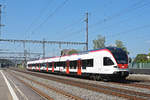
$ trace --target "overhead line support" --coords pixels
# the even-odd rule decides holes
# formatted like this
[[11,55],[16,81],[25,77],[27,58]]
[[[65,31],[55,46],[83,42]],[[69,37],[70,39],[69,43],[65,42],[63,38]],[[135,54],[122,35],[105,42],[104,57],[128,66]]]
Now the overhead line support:
[[[83,42],[71,42],[57,41],[44,41],[44,43],[49,44],[65,44],[70,45],[68,44],[73,45],[84,45],[87,43]],[[36,43],[43,44],[43,41],[37,40],[22,40],[8,39],[0,39],[0,41],[11,42],[18,42],[25,43],[23,42],[28,43]]]
[[43,58],[45,58],[45,39],[43,39],[43,44],[42,42],[43,46]]
[[88,50],[88,11],[86,14],[86,21],[85,19],[86,25],[86,50]]
[[2,21],[1,22],[2,14],[2,5],[0,3],[0,39],[1,37],[1,27],[5,26],[1,23]]

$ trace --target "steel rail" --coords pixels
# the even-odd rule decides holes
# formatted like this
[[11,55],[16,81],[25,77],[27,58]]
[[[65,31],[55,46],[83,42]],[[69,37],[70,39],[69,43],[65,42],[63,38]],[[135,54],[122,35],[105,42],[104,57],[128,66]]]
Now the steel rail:
[[15,70],[21,72],[35,76],[46,79],[58,82],[65,84],[66,84],[82,88],[94,91],[101,93],[102,93],[115,96],[121,97],[134,100],[147,100],[144,98],[150,97],[150,94],[149,94],[138,92],[133,91],[129,90],[123,89],[112,87],[111,87],[100,85],[93,84],[85,82],[81,82],[73,80],[67,79],[58,78],[50,76],[37,73],[29,72],[27,71]]

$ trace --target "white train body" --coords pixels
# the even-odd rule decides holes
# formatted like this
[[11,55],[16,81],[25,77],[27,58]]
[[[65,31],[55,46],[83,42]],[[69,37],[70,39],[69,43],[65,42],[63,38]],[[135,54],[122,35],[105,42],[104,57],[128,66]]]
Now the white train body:
[[79,75],[90,75],[88,76],[94,75],[105,76],[106,79],[106,77],[113,78],[123,78],[127,77],[129,73],[128,70],[128,58],[126,54],[122,49],[113,47],[109,47],[107,48],[101,49],[89,51],[84,52],[77,54],[63,56],[55,57],[51,58],[43,59],[32,61],[27,62],[27,69],[32,70],[38,71],[42,71],[53,72],[70,74]]

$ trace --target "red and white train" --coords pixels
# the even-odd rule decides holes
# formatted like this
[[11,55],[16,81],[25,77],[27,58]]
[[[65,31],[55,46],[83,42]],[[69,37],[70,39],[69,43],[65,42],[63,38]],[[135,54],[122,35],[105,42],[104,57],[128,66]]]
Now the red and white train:
[[27,68],[28,70],[41,71],[45,71],[53,73],[62,73],[71,75],[84,76],[90,77],[97,79],[124,79],[129,75],[128,64],[128,57],[125,51],[124,52],[121,48],[111,47],[106,47],[106,48],[88,51],[83,52],[81,53],[63,56],[54,57],[43,59],[36,60],[27,62]]

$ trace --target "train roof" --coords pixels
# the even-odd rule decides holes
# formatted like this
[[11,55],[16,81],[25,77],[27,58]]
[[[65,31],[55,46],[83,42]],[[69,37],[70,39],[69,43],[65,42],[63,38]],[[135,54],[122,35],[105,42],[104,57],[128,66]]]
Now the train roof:
[[84,51],[83,51],[78,54],[83,53],[92,52],[102,50],[107,49],[111,52],[120,51],[122,51],[122,49],[117,47],[104,47],[106,48],[101,48],[92,50]]
[[[108,50],[111,52],[122,51],[124,51],[120,48],[114,47],[104,47],[106,48],[101,48],[92,50],[84,51],[77,53],[71,55],[79,55],[86,54],[90,52],[94,52],[107,49]],[[39,60],[53,58],[61,57],[68,56],[72,56],[70,55],[65,55],[63,56],[57,56],[49,57],[38,59],[37,60]],[[33,61],[37,61],[35,60],[33,60]]]

